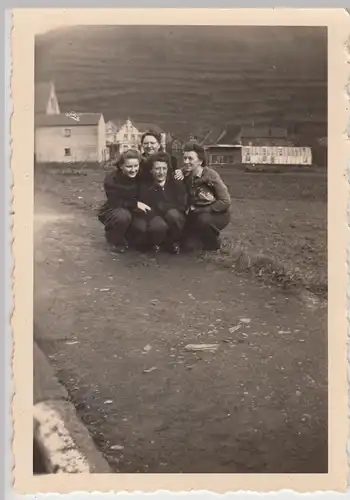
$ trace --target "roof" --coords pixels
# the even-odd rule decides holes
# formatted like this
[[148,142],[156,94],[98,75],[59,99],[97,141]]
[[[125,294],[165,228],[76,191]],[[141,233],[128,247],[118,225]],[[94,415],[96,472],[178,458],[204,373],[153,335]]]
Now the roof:
[[219,144],[236,144],[238,141],[238,137],[240,130],[240,126],[236,125],[227,125],[223,133],[218,139],[217,142]]
[[208,130],[206,132],[202,137],[201,141],[199,142],[203,145],[225,144],[225,145],[229,144],[233,144],[237,143],[237,137],[241,127],[233,125],[220,126],[222,127],[215,126]]
[[219,148],[223,149],[228,148],[228,149],[237,148],[242,148],[242,145],[240,144],[223,144],[219,143],[221,144],[209,144],[205,146],[206,149],[215,148]]
[[264,125],[262,126],[244,126],[241,128],[240,137],[243,138],[283,138],[287,137],[287,129],[280,127],[272,127]]
[[163,131],[158,125],[151,123],[137,122],[133,122],[132,120],[133,125],[140,131],[138,132],[146,132],[151,130],[158,133],[163,133]]
[[101,113],[75,113],[64,113],[56,115],[41,115],[37,117],[36,122],[36,126],[41,127],[55,127],[70,126],[68,127],[77,126],[89,126],[98,125],[102,115]]
[[118,129],[120,129],[126,122],[126,120],[114,119],[110,119],[112,120],[108,120],[107,123],[111,123]]
[[198,131],[198,133],[192,135],[196,136],[198,141],[202,146],[208,144],[216,143],[223,133],[223,128],[214,126],[209,129],[203,130]]
[[[142,133],[151,130],[158,133],[163,133],[163,130],[157,125],[153,123],[142,122],[134,121],[130,119],[131,123]],[[127,119],[123,120],[118,118],[114,119],[107,121],[112,123],[117,127],[115,128],[120,129],[124,124],[125,126]]]
[[50,81],[48,82],[42,82],[35,84],[35,99],[34,103],[35,109],[35,114],[42,114],[46,113],[46,111],[53,83]]

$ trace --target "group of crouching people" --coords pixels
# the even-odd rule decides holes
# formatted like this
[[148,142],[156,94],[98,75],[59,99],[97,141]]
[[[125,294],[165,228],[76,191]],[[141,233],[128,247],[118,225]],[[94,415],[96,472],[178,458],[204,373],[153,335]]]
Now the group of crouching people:
[[151,131],[144,134],[141,140],[142,154],[136,150],[128,150],[120,155],[116,170],[107,174],[104,183],[104,188],[107,200],[99,211],[98,218],[104,224],[106,240],[117,250],[122,252],[130,247],[144,251],[151,250],[158,253],[161,249],[177,254],[183,250],[188,251],[199,247],[206,250],[218,250],[221,244],[220,233],[230,222],[231,197],[226,186],[217,172],[206,166],[206,158],[204,148],[194,143],[186,144],[183,150],[183,164],[178,167],[176,159],[162,150],[160,136],[156,133]]

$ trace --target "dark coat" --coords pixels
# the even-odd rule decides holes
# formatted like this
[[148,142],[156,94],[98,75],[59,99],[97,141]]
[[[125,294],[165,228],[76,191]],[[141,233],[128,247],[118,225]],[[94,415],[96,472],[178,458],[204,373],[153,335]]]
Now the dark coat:
[[[141,182],[146,182],[151,183],[153,182],[153,178],[151,172],[152,163],[151,162],[149,158],[143,156],[140,163],[140,168],[138,176]],[[176,157],[172,156],[171,157],[171,165],[172,175],[174,175],[175,171],[178,167],[177,166],[177,161]]]
[[138,183],[137,178],[131,179],[118,170],[116,170],[107,174],[104,181],[104,188],[107,200],[101,208],[98,215],[99,220],[104,223],[105,218],[109,211],[118,208],[122,208],[130,210],[136,209],[138,198]]
[[153,182],[152,184],[144,183],[140,185],[139,200],[151,207],[153,213],[163,216],[171,209],[176,209],[183,214],[187,208],[187,198],[186,189],[183,181],[178,181],[170,177],[169,176],[163,188],[160,186]]

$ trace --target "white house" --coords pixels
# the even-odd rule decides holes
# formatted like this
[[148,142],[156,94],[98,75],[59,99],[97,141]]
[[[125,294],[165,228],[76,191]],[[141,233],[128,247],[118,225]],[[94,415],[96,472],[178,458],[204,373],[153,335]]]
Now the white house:
[[238,141],[242,146],[242,164],[266,164],[289,165],[312,165],[312,152],[311,147],[305,146],[295,146],[292,141],[288,139],[288,130],[282,127],[271,127],[267,126],[253,127],[246,126],[242,128],[238,137]]
[[106,146],[106,128],[104,118],[101,113],[61,113],[53,82],[41,82],[35,86],[35,159],[36,163],[49,163],[102,162],[108,159],[108,150]]
[[293,165],[312,165],[312,152],[310,147],[300,147],[278,146],[279,147],[271,146],[242,146],[242,164],[262,164]]
[[150,130],[153,130],[161,135],[161,144],[165,149],[166,141],[166,135],[157,125],[149,123],[131,122],[130,118],[124,122],[114,118],[106,123],[106,139],[108,145],[117,145],[119,149],[119,152],[132,148],[138,149],[140,146],[142,134]]
[[303,165],[308,166],[312,165],[313,159],[311,146],[294,146],[292,142],[288,138],[286,129],[275,127],[261,126],[259,127],[243,127],[237,134],[234,127],[229,127],[230,131],[225,130],[216,142],[205,146],[208,154],[209,164],[214,165],[246,164],[259,165]]
[[38,163],[53,162],[64,163],[87,162],[102,162],[108,159],[106,143],[106,135],[105,122],[102,114],[96,113],[84,113],[78,114],[72,113],[68,114],[50,115],[42,115],[38,116],[36,121],[35,142],[35,148],[36,160]]

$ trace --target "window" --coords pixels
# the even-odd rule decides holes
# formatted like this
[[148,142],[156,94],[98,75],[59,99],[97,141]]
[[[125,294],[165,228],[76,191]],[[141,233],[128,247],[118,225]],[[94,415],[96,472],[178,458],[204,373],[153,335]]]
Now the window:
[[136,140],[136,138],[135,134],[132,134],[131,136],[131,140],[134,141]]
[[233,156],[231,155],[225,155],[223,158],[223,162],[227,164],[232,164],[233,162]]
[[64,153],[65,151],[65,156],[71,156],[71,149],[69,148],[65,148]]
[[216,158],[218,159],[217,163],[220,164],[224,164],[225,160],[224,162],[224,156],[222,155],[220,155]]
[[128,139],[128,135],[126,134],[124,134],[124,141],[127,141]]
[[64,129],[64,136],[66,137],[70,137],[71,135],[71,129]]

